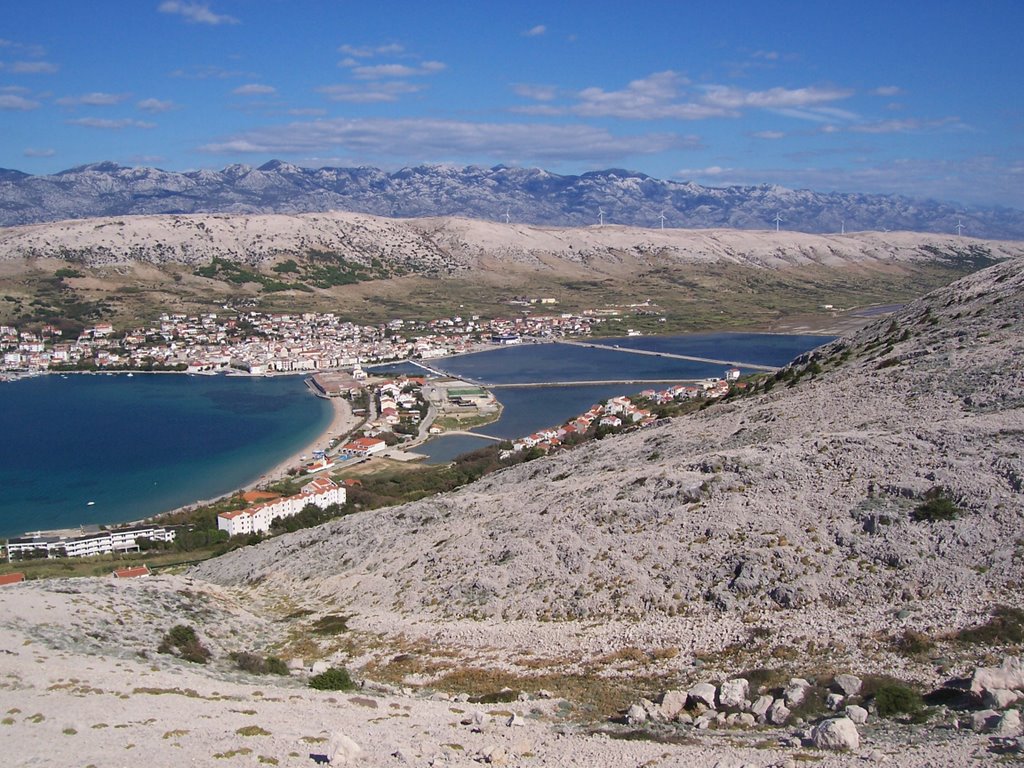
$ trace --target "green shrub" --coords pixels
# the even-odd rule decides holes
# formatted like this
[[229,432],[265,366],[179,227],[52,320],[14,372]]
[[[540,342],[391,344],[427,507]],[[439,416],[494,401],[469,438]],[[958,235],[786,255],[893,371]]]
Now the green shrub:
[[915,508],[911,516],[916,521],[935,521],[956,519],[962,514],[962,510],[956,505],[946,489],[940,488],[933,488],[926,493],[923,502]]
[[354,690],[356,687],[347,670],[343,668],[333,667],[309,679],[309,687],[319,690],[346,691]]
[[874,698],[877,711],[880,717],[891,718],[901,714],[915,716],[923,710],[923,701],[920,694],[908,687],[899,683],[889,682],[880,684],[876,690]]
[[900,635],[894,638],[894,644],[899,651],[904,654],[913,656],[923,654],[933,650],[934,646],[933,640],[926,634],[915,630],[907,629]]
[[157,649],[159,653],[175,655],[183,659],[194,663],[205,664],[212,656],[211,652],[201,643],[194,628],[186,625],[176,625],[169,630],[161,641]]
[[262,657],[256,654],[248,652],[232,652],[230,656],[240,670],[261,675],[267,674],[288,675],[289,671],[286,664],[280,659],[276,657]]

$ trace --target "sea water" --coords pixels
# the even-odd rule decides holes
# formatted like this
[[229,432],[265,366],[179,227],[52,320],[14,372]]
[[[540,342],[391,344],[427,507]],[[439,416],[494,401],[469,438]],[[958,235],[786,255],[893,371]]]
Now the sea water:
[[264,378],[164,374],[48,376],[0,383],[0,536],[19,535],[26,531],[135,520],[230,492],[259,478],[261,474],[310,444],[331,423],[331,405],[311,394],[299,376]]

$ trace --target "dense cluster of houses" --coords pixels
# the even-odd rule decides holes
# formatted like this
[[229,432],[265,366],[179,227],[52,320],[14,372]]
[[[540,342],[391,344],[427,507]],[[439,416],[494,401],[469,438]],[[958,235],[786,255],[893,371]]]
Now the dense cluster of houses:
[[322,509],[334,504],[343,504],[346,499],[345,489],[333,481],[329,476],[320,475],[301,487],[300,494],[259,503],[244,509],[219,514],[217,520],[219,530],[225,531],[231,536],[269,532],[272,521],[279,518],[283,519],[299,514],[309,503]]
[[99,323],[72,338],[64,338],[61,329],[47,324],[37,332],[0,324],[0,372],[38,372],[64,367],[128,368],[133,369],[166,368],[198,373],[233,369],[258,374],[337,369],[363,363],[419,357],[424,359],[468,352],[494,335],[507,338],[534,337],[541,338],[590,334],[591,324],[602,320],[569,314],[534,316],[511,319],[483,319],[477,316],[443,318],[426,322],[397,319],[374,327],[343,321],[332,313],[270,314],[255,312],[242,312],[225,318],[213,313],[194,315],[162,313],[156,323],[117,332],[110,323]]
[[75,536],[45,535],[41,533],[9,538],[7,542],[7,561],[34,558],[81,557],[103,554],[137,552],[141,551],[141,541],[156,542],[173,542],[176,534],[174,529],[162,526],[138,525],[104,530],[98,530]]

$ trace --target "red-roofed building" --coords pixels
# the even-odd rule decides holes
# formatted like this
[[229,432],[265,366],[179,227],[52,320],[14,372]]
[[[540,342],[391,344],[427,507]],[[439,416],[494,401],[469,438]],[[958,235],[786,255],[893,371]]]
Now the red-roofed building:
[[120,568],[113,571],[113,576],[119,579],[147,577],[152,573],[144,563],[143,565],[130,567]]
[[249,508],[222,513],[218,515],[218,529],[227,531],[229,536],[243,535],[268,532],[274,519],[291,517],[302,511],[307,505],[312,504],[322,509],[334,504],[343,504],[346,499],[345,489],[341,487],[328,476],[320,475],[306,483],[298,494],[255,505]]
[[20,572],[15,572],[13,573],[0,575],[0,586],[3,586],[18,583],[25,581],[25,574]]
[[362,437],[355,440],[342,446],[341,450],[343,454],[350,456],[366,457],[384,450],[387,446],[384,440],[374,438]]

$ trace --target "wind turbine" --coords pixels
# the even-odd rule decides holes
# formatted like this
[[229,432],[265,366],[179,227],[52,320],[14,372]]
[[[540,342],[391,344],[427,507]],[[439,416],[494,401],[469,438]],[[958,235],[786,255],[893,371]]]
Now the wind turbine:
[[960,219],[958,217],[958,224],[956,225],[957,231],[958,236],[962,236],[962,229],[963,231],[964,227],[962,224]]
[[510,206],[508,206],[505,213],[505,218],[506,224],[510,224]]
[[664,211],[662,211],[659,217],[661,225],[661,229],[664,230],[665,226],[665,220],[666,218],[664,214]]
[[776,225],[776,232],[780,231],[779,230],[779,226],[782,221],[781,217],[779,213],[778,212],[774,220],[774,221]]
[[603,219],[604,213],[603,208],[599,208],[599,225],[603,227]]

